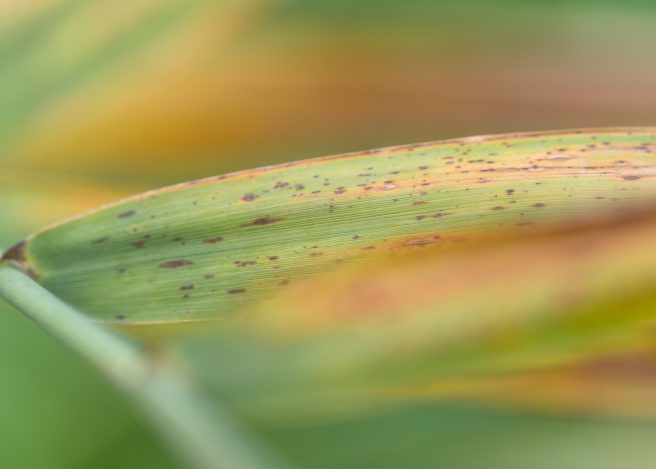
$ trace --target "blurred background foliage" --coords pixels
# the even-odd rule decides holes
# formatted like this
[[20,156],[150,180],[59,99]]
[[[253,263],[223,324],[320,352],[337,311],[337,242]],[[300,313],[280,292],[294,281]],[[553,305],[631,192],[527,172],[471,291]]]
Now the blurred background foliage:
[[[656,3],[650,0],[473,0],[468,2],[416,0],[295,0],[138,0],[127,2],[100,0],[37,0],[0,2],[0,241],[4,247],[42,225],[125,195],[168,183],[259,165],[380,146],[485,133],[576,127],[654,124],[656,64],[651,58],[656,36]],[[1,304],[0,319],[0,468],[169,467],[171,463],[123,400],[78,358]],[[348,447],[348,431],[333,429],[274,435],[281,447],[304,438],[308,458],[324,430]],[[567,441],[563,424],[552,421],[539,427],[558,443]],[[521,468],[523,456],[540,447],[536,440],[509,456]],[[501,439],[521,435],[524,423],[506,419],[513,431],[499,434]],[[584,423],[599,441],[605,441],[604,426]],[[492,420],[475,431],[485,437],[495,428]],[[623,449],[645,448],[644,440],[632,439]],[[324,460],[325,467],[341,467],[340,460]],[[653,441],[653,429],[645,427],[645,440]],[[378,428],[375,417],[359,424]],[[609,446],[607,463],[619,457]],[[467,451],[447,441],[443,448]],[[454,422],[468,422],[458,412]]]

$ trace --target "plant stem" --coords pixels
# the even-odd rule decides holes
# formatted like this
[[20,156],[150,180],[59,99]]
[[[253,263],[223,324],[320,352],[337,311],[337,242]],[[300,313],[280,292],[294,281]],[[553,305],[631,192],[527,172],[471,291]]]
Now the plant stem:
[[216,403],[209,403],[202,394],[195,390],[190,379],[169,361],[149,359],[137,344],[101,326],[95,324],[21,272],[8,266],[0,266],[0,295],[49,333],[83,356],[120,388],[133,398],[141,412],[163,439],[192,467],[199,469],[264,469],[279,468],[283,465],[272,455],[267,452],[239,427],[224,410],[218,409]]

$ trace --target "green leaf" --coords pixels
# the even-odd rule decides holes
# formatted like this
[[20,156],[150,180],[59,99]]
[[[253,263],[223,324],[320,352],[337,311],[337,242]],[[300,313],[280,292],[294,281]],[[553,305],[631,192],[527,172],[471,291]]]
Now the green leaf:
[[656,193],[656,167],[653,162],[656,132],[649,129],[556,132],[483,137],[398,147],[303,161],[241,172],[186,183],[133,197],[35,233],[4,256],[17,263],[49,290],[97,320],[128,324],[181,322],[230,317],[243,306],[274,295],[283,288],[365,258],[377,258],[417,251],[427,246],[449,246],[494,237],[513,229],[530,231],[553,220],[587,217],[628,204],[652,199]]

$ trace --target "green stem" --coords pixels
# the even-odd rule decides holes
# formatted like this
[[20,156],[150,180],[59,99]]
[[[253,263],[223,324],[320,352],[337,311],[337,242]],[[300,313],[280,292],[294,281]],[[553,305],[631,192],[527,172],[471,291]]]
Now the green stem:
[[218,409],[216,404],[207,402],[204,396],[195,390],[187,376],[169,361],[151,361],[138,345],[107,329],[92,322],[18,270],[7,266],[0,266],[0,295],[49,333],[83,356],[132,397],[144,416],[167,443],[191,466],[198,469],[263,469],[278,468],[282,466],[273,455],[269,454],[238,426],[225,411]]

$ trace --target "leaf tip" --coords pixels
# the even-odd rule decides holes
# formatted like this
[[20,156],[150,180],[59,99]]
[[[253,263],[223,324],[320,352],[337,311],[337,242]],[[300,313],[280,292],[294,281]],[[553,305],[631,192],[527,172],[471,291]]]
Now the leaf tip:
[[26,260],[25,255],[26,241],[23,240],[13,246],[4,252],[0,258],[0,263],[8,262],[13,263],[23,264]]

